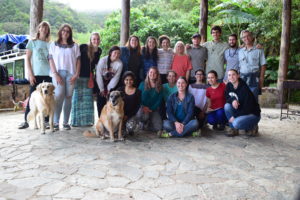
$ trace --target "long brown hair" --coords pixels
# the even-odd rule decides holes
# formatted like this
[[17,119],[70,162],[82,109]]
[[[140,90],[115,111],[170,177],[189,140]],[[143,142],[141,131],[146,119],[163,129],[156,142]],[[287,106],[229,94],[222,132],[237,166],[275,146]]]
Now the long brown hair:
[[[146,41],[145,44],[145,45],[142,49],[143,57],[144,55],[146,59],[150,59],[151,58],[155,61],[159,60],[158,59],[158,52],[157,48],[158,44],[157,43],[157,39],[155,37],[151,36],[149,36]],[[150,53],[150,49],[148,45],[148,44],[150,40],[154,40],[155,44],[155,48],[153,49],[152,53]]]
[[39,29],[42,27],[47,27],[48,29],[48,33],[46,35],[46,41],[49,42],[50,40],[50,32],[51,34],[50,29],[50,24],[46,21],[42,21],[36,28],[36,34],[34,38],[33,39],[33,40],[37,40],[40,39],[40,34]]
[[132,38],[136,38],[138,42],[137,49],[139,57],[141,54],[141,50],[140,39],[137,37],[139,36],[131,35],[128,40],[125,46],[130,50],[132,49],[130,45],[130,42]]
[[94,48],[92,44],[92,40],[91,42],[92,36],[93,36],[95,35],[99,37],[100,40],[100,34],[97,32],[93,32],[90,37],[90,40],[88,46],[88,52],[87,52],[89,60],[91,61],[89,62],[92,62],[94,58]]
[[155,70],[157,75],[157,78],[155,82],[155,88],[157,92],[160,92],[162,88],[162,86],[159,72],[157,68],[158,67],[150,67],[147,73],[147,75],[145,79],[144,89],[146,90],[150,90],[151,88],[150,80],[149,75],[150,70]]
[[69,30],[69,36],[67,40],[67,44],[70,45],[74,44],[73,38],[72,29],[71,25],[67,24],[63,24],[60,28],[57,35],[58,37],[57,41],[55,41],[59,44],[61,44],[62,40],[62,32],[66,26]]

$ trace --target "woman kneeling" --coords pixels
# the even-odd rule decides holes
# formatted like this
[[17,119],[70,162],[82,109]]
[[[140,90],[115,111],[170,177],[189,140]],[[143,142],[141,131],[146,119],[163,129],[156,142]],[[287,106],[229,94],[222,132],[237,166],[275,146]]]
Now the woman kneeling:
[[178,92],[173,93],[168,99],[167,104],[167,115],[168,119],[164,120],[163,127],[167,132],[162,134],[161,137],[168,137],[172,136],[181,137],[191,134],[194,136],[200,135],[196,132],[198,129],[198,121],[194,117],[194,111],[195,101],[193,95],[186,91],[187,85],[187,81],[185,77],[178,77],[177,84]]
[[261,111],[259,105],[256,100],[253,94],[247,85],[243,80],[239,78],[239,75],[237,71],[231,68],[228,73],[228,77],[229,81],[226,87],[226,92],[225,90],[226,97],[225,112],[226,116],[229,121],[229,124],[231,128],[230,132],[225,135],[230,136],[234,136],[238,135],[238,130],[245,130],[248,136],[256,136],[258,133],[258,123],[260,120],[260,113]]

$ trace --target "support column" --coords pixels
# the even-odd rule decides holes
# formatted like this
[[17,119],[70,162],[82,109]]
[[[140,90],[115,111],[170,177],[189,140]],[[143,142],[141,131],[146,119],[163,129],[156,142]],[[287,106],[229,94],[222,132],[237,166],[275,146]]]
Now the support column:
[[43,18],[43,8],[44,0],[31,0],[30,15],[30,36],[33,37],[35,36],[36,32],[36,27],[39,25]]
[[121,30],[120,41],[120,45],[123,46],[125,45],[129,37],[130,25],[130,0],[122,0],[122,15]]
[[207,28],[208,12],[208,0],[201,0],[200,7],[200,14],[199,29],[199,33],[200,33],[202,37],[201,38],[201,44],[202,44],[207,41]]

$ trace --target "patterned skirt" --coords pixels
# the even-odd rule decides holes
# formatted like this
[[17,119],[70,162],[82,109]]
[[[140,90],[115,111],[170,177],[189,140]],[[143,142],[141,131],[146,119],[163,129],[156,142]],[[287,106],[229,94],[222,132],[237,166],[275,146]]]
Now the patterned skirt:
[[93,89],[88,88],[88,82],[89,78],[81,78],[77,79],[72,99],[71,121],[71,126],[89,126],[94,124],[94,108],[93,93]]

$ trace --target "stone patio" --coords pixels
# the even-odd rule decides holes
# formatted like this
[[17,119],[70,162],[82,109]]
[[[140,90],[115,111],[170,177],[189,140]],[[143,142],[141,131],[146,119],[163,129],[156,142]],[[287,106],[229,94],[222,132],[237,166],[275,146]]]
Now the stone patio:
[[300,185],[300,117],[290,117],[289,119],[279,120],[279,110],[271,109],[263,109],[262,119],[260,123],[260,137],[246,139],[243,135],[233,138],[228,138],[221,132],[214,132],[208,129],[204,131],[203,136],[198,138],[183,138],[159,139],[152,133],[144,132],[129,138],[124,142],[113,143],[95,138],[86,138],[81,134],[86,128],[74,128],[70,131],[61,131],[42,135],[35,129],[20,130],[16,128],[23,118],[23,112],[0,113],[0,200],[20,199],[43,200],[65,200],[69,199],[100,200],[104,199],[115,200],[125,200],[129,199],[148,200],[170,199],[199,200],[292,200],[296,198]]

